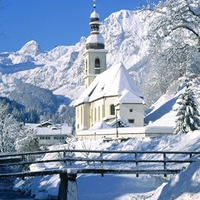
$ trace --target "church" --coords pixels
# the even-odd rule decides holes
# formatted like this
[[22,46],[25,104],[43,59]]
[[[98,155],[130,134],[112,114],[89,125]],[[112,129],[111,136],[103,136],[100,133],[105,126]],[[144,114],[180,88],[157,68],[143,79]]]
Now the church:
[[90,23],[91,31],[90,35],[87,39],[86,44],[86,50],[84,54],[85,65],[84,69],[85,73],[84,76],[85,86],[85,90],[75,102],[74,104],[76,113],[76,126],[75,124],[76,131],[86,130],[90,129],[95,126],[95,124],[103,122],[107,123],[111,125],[110,127],[140,127],[144,125],[144,102],[142,93],[136,85],[132,77],[130,76],[123,63],[119,63],[110,67],[111,68],[107,69],[106,59],[106,55],[108,52],[105,48],[104,39],[100,33],[99,29],[100,27],[100,18],[94,6],[94,10],[90,17]]

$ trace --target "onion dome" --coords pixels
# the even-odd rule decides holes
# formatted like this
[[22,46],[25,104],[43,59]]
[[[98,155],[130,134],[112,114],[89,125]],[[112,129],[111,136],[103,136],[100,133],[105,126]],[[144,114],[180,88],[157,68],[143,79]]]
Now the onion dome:
[[[89,49],[104,49],[105,47],[104,43],[104,39],[100,33],[99,31],[99,27],[101,23],[99,21],[100,18],[98,13],[97,13],[95,9],[91,14],[90,17],[90,24],[89,24],[91,28],[90,36],[87,39],[86,43],[86,47],[87,51]],[[95,5],[94,9],[96,7]]]
[[94,10],[92,14],[91,12],[90,19],[91,22],[95,21],[99,21],[99,17],[100,18],[98,13]]

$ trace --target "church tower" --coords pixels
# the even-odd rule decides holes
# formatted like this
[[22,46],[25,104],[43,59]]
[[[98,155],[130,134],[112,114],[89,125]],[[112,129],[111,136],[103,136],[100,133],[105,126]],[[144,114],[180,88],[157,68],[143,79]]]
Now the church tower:
[[[100,26],[99,15],[96,11],[96,6],[94,3],[94,10],[90,16],[90,22],[91,32],[86,42],[86,50],[83,55],[85,60],[85,74],[84,78],[85,82],[85,90],[74,103],[74,105],[76,112],[76,136],[83,139],[84,137],[88,138],[97,137],[101,138],[108,135],[110,137],[110,132],[102,131],[97,134],[94,130],[104,128],[106,124],[108,129],[109,126],[114,137],[118,137],[118,133],[116,136],[116,128],[111,128],[119,125],[116,118],[118,117],[125,126],[143,126],[144,114],[144,105],[143,96],[139,89],[123,64],[121,63],[116,64],[107,69],[106,60],[107,51],[105,48],[104,40],[99,30]],[[109,124],[104,123],[106,119],[115,121]],[[92,131],[86,132],[90,127]]]
[[104,39],[100,33],[99,30],[100,24],[99,19],[100,19],[99,15],[96,11],[96,6],[94,3],[94,10],[90,16],[90,22],[89,24],[91,28],[90,36],[87,38],[86,45],[86,51],[83,55],[85,59],[85,74],[84,78],[85,82],[85,88],[86,88],[90,85],[97,75],[103,72],[107,69],[106,64],[106,55],[108,51],[106,49],[105,51]]

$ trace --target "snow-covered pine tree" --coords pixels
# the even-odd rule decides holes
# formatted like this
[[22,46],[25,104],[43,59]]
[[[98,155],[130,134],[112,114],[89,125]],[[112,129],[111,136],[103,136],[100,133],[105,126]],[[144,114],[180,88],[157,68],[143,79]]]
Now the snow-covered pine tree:
[[189,131],[193,131],[198,129],[200,126],[200,121],[198,107],[193,90],[191,88],[192,82],[190,78],[186,78],[184,83],[183,85],[185,88],[185,92],[180,94],[176,102],[174,111],[175,110],[177,112],[176,117],[176,124],[174,129],[174,133],[176,134],[181,133],[188,133]]
[[194,92],[195,96],[195,98],[197,101],[198,105],[200,105],[200,77],[195,77],[194,81],[193,82],[192,88]]

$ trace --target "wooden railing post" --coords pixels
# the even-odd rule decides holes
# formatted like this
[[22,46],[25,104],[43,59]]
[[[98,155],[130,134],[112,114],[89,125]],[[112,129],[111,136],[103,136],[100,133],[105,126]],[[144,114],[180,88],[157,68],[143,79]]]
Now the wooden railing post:
[[67,200],[78,200],[78,196],[77,183],[76,181],[77,173],[68,173],[68,181],[67,196]]
[[[103,152],[100,152],[101,163],[100,161],[101,165],[101,169],[103,169],[103,160],[102,162],[103,158]],[[103,177],[104,175],[102,172],[101,176]]]
[[[163,157],[164,169],[165,171],[167,169],[166,164],[166,153],[163,153]],[[167,177],[167,174],[164,174],[164,177]]]
[[[22,155],[22,162],[25,162],[25,155]],[[22,172],[24,169],[25,165],[23,163],[22,166]]]
[[[22,164],[22,172],[26,171],[25,170],[25,164]],[[25,155],[22,155],[22,162],[25,162]],[[26,177],[22,176],[22,180],[24,180],[24,178]]]
[[[65,159],[66,155],[66,153],[67,152],[63,151],[63,159]],[[66,160],[64,160],[64,165],[66,166]]]
[[67,173],[61,173],[60,176],[60,183],[58,196],[58,200],[67,200],[67,195],[68,181],[68,177]]
[[[136,163],[135,161],[136,165],[136,169],[138,170],[138,155],[136,151],[135,154],[135,159]],[[136,174],[136,177],[139,177],[139,174]]]
[[60,176],[60,183],[58,195],[58,200],[78,200],[77,184],[76,180],[77,174],[77,172],[70,171],[70,168],[69,171],[61,173]]

